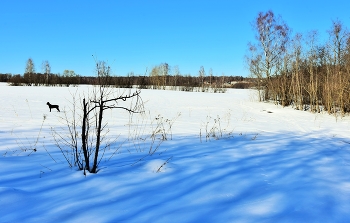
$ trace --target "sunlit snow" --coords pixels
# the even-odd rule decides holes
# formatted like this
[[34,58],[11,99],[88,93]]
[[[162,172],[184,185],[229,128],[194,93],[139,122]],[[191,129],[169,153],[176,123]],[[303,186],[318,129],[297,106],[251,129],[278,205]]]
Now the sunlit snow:
[[[109,139],[118,139],[106,151],[100,164],[98,173],[84,175],[82,171],[69,167],[53,138],[53,129],[58,131],[65,126],[61,118],[69,114],[71,94],[87,92],[92,86],[67,87],[10,87],[3,83],[0,86],[0,222],[349,222],[350,215],[350,118],[311,113],[278,106],[271,103],[256,102],[255,90],[229,90],[223,94],[158,90],[142,90],[141,95],[145,104],[145,113],[131,116],[125,111],[119,110],[104,113],[109,125]],[[150,137],[160,119],[167,130],[167,140],[163,141],[157,136],[153,145]],[[60,105],[61,112],[49,111],[47,101]],[[151,156],[147,156],[151,146],[156,147],[158,142],[160,148]]]

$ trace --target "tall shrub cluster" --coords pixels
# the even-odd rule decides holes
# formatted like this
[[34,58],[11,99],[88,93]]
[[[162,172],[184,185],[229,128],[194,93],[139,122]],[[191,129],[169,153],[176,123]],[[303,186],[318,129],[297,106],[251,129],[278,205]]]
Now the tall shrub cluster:
[[333,21],[331,28],[328,32],[329,36],[328,41],[322,44],[318,42],[318,35],[317,31],[313,31],[304,36],[298,33],[292,37],[289,27],[282,21],[281,17],[276,17],[272,11],[264,13],[259,13],[253,25],[256,35],[257,43],[249,43],[249,54],[246,58],[249,69],[259,91],[259,100],[264,101],[271,100],[283,106],[293,106],[297,109],[302,110],[309,110],[313,112],[327,111],[328,113],[339,114],[345,114],[350,112],[350,36],[346,27],[339,21]]

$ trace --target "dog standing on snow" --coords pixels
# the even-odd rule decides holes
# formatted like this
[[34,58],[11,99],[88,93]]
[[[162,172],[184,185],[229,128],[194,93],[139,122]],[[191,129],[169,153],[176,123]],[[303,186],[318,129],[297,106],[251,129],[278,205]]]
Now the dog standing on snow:
[[59,105],[53,105],[48,102],[47,103],[48,107],[49,105],[50,113],[52,108],[53,110],[55,107],[58,111],[59,112],[60,112],[59,107]]

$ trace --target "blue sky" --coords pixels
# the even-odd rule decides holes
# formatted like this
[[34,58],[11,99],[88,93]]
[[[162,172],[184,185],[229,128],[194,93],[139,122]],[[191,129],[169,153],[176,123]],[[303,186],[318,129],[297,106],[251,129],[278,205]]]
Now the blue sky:
[[247,43],[255,40],[251,25],[258,13],[272,10],[275,14],[280,15],[294,33],[299,32],[304,34],[312,30],[318,30],[321,39],[326,40],[333,20],[339,19],[346,27],[350,27],[350,2],[345,0],[292,0],[266,0],[262,1],[242,0],[204,0],[200,1],[182,0],[116,0],[112,1],[82,0],[59,0],[55,1],[41,0],[1,0],[0,7],[0,73],[18,73],[23,74],[27,60],[30,56],[34,61],[37,72],[41,72],[41,65],[44,60],[48,60],[54,73],[62,73],[66,69],[73,70],[77,73],[84,76],[94,75],[94,55],[100,60],[108,61],[112,68],[114,75],[126,75],[129,71],[138,74],[144,74],[146,70],[165,62],[172,66],[178,65],[181,73],[186,74],[197,75],[201,65],[208,72],[212,67],[214,75],[230,75],[247,76],[249,73],[244,63],[244,56],[247,52]]

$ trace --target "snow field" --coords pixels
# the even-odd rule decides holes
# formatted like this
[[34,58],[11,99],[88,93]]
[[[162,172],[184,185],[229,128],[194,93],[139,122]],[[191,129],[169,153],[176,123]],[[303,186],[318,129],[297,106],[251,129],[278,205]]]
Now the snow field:
[[[106,151],[98,173],[85,176],[74,168],[70,169],[52,137],[52,128],[60,132],[64,124],[61,119],[65,114],[69,115],[71,92],[86,93],[90,86],[80,86],[76,88],[42,87],[12,87],[0,84],[0,133],[0,222],[216,222],[347,222],[350,217],[350,158],[349,117],[337,118],[324,114],[314,114],[254,101],[254,90],[231,90],[223,94],[150,90],[142,90],[141,95],[145,103],[145,114],[129,116],[126,111],[116,110],[104,114],[110,129],[109,139],[117,141]],[[157,129],[160,118],[167,131],[167,140],[162,142],[153,156],[146,156],[151,145],[156,146],[161,135],[156,135],[153,145],[149,135]],[[62,112],[49,112],[46,101],[59,105]],[[172,123],[170,132],[168,123]]]

